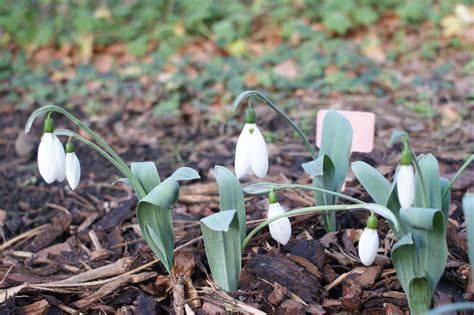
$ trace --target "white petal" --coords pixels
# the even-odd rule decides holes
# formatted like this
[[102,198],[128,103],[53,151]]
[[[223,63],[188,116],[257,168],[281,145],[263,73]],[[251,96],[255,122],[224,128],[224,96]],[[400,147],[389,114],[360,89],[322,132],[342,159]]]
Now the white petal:
[[235,160],[235,172],[238,179],[240,179],[251,172],[249,156],[250,149],[249,145],[250,137],[250,133],[249,131],[251,124],[245,124],[243,129],[238,139],[236,147]]
[[81,169],[79,160],[74,152],[72,153],[68,153],[67,152],[65,161],[66,163],[66,177],[69,184],[72,190],[76,189],[80,181]]
[[374,261],[377,254],[378,249],[379,245],[379,239],[378,234],[376,229],[365,228],[359,240],[358,251],[361,262],[366,266],[371,266]]
[[43,178],[48,184],[52,183],[56,178],[55,151],[54,146],[55,140],[55,136],[51,133],[45,133],[42,137],[41,141],[39,145],[37,157],[38,161],[38,165],[40,174]]
[[58,138],[54,134],[54,154],[55,156],[54,161],[56,168],[56,180],[60,182],[62,182],[65,178],[66,173],[65,162],[65,153],[64,148],[62,144]]
[[[288,217],[284,217],[277,220],[269,224],[270,233],[273,239],[284,245],[287,244],[291,236],[291,225]],[[269,205],[268,218],[271,218],[281,214],[286,213],[285,212],[279,202],[273,203]]]
[[254,174],[259,177],[262,178],[266,176],[268,169],[268,155],[265,141],[263,136],[256,125],[252,123],[253,132],[250,137],[250,152],[249,156],[251,168]]
[[398,197],[400,204],[403,209],[407,209],[411,207],[414,201],[415,197],[415,177],[413,167],[408,165],[400,165],[397,175],[397,189]]

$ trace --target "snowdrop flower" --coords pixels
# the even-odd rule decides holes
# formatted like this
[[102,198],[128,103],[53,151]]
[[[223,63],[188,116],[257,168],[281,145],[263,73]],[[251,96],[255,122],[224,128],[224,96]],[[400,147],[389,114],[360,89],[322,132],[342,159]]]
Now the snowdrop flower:
[[65,177],[65,154],[63,146],[57,137],[53,132],[54,130],[54,123],[52,118],[46,117],[44,124],[44,132],[38,150],[38,165],[40,174],[47,183],[50,184],[56,180],[62,182]]
[[66,165],[66,177],[69,184],[72,190],[75,190],[79,184],[81,172],[81,168],[79,160],[76,155],[74,151],[74,148],[72,142],[68,142],[66,145],[66,157],[65,161]]
[[412,165],[412,161],[411,154],[406,147],[402,152],[400,162],[400,166],[397,175],[397,188],[398,198],[402,209],[407,209],[411,207],[414,201],[415,197],[415,177],[414,170]]
[[[291,225],[288,217],[283,217],[269,224],[269,228],[272,238],[283,245],[287,244],[291,236]],[[277,199],[276,193],[273,191],[271,191],[268,196],[269,202],[268,219],[272,218],[278,215],[285,213],[285,212],[280,204]]]
[[367,226],[364,230],[359,240],[358,249],[359,257],[362,263],[366,266],[370,266],[374,261],[377,254],[378,249],[379,245],[379,239],[377,231],[377,220],[376,216],[372,214],[367,220]]
[[235,158],[235,170],[237,178],[240,179],[246,175],[253,173],[262,179],[266,174],[268,169],[268,155],[265,141],[255,122],[256,117],[254,109],[249,107],[246,112],[246,122],[237,142]]

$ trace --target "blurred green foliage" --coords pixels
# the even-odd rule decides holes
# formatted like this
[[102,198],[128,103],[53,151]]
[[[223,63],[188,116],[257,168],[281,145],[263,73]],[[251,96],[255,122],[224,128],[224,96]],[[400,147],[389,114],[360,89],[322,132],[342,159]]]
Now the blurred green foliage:
[[[152,102],[155,114],[161,115],[178,113],[181,103],[187,101],[200,110],[206,110],[211,100],[218,97],[223,101],[228,101],[243,90],[253,88],[271,90],[282,95],[300,88],[315,90],[323,94],[334,93],[372,93],[381,97],[389,90],[397,90],[401,84],[396,75],[381,68],[364,54],[360,46],[343,38],[347,33],[374,24],[389,11],[398,16],[401,25],[416,26],[425,21],[437,23],[461,1],[449,0],[330,0],[322,1],[300,0],[257,0],[253,1],[217,0],[112,0],[97,1],[77,0],[66,1],[52,0],[0,0],[0,91],[5,94],[4,100],[22,106],[53,104],[87,104],[86,109],[92,114],[100,113],[101,104],[115,102],[126,103],[137,98],[142,102]],[[106,73],[99,73],[93,64],[84,63],[76,66],[74,76],[66,80],[51,80],[51,72],[66,72],[68,66],[55,59],[43,65],[32,67],[28,64],[29,52],[44,46],[60,47],[69,44],[84,50],[105,47],[114,43],[123,43],[130,54],[140,58],[146,55],[149,61],[113,67]],[[223,53],[201,61],[189,54],[180,54],[179,60],[171,58],[180,48],[201,38],[209,39],[222,49]],[[270,29],[277,30],[282,41],[267,53],[255,56],[249,47],[250,43],[259,41]],[[404,32],[399,30],[395,34],[396,50],[386,52],[388,60],[393,60],[408,51]],[[421,45],[420,54],[426,58],[433,58],[440,48],[437,37]],[[434,73],[433,78],[417,78],[415,84],[428,84],[438,89],[450,86]],[[155,80],[157,73],[162,73],[171,63],[175,70],[168,80]],[[291,69],[276,70],[277,66],[292,60]],[[143,84],[140,78],[150,75],[152,84]],[[291,70],[296,70],[297,76],[284,75]],[[198,76],[190,76],[189,68],[194,69]],[[291,42],[297,37],[298,44]],[[89,87],[92,80],[95,88]]]
[[156,41],[171,46],[179,46],[194,36],[202,36],[211,37],[223,46],[236,40],[251,37],[257,24],[270,23],[280,26],[288,31],[288,23],[292,24],[299,19],[303,19],[310,23],[322,23],[328,31],[342,35],[355,28],[372,24],[389,10],[394,11],[403,24],[418,23],[425,21],[440,22],[441,17],[451,12],[457,2],[473,3],[472,0],[339,0],[314,1],[310,0],[274,0],[270,1],[262,0],[248,1],[218,0],[126,0],[93,1],[81,0],[62,1],[54,0],[2,0],[0,7],[0,26],[1,32],[0,45],[14,44],[24,48],[38,47],[51,43],[62,45],[79,41],[86,34],[94,34],[94,44],[104,46],[118,41],[127,43],[131,52],[138,56],[145,55],[149,41]]

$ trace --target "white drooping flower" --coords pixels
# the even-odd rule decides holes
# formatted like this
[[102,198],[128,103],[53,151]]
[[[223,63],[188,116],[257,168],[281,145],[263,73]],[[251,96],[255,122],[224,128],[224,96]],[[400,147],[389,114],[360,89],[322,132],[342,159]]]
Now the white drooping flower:
[[66,146],[66,161],[65,159],[66,165],[66,177],[69,184],[72,190],[76,189],[78,185],[80,180],[81,170],[80,162],[75,153],[71,142],[68,142]]
[[265,141],[256,124],[246,123],[238,139],[236,148],[235,161],[235,170],[237,178],[241,178],[248,174],[254,173],[257,177],[263,178],[266,174],[268,170],[268,155]]
[[397,192],[399,201],[401,208],[406,209],[410,208],[412,206],[415,199],[415,191],[416,187],[415,182],[415,177],[414,170],[412,164],[412,160],[411,155],[408,149],[404,149],[402,153],[400,161],[400,166],[397,175]]
[[[288,217],[283,217],[269,224],[269,228],[272,238],[283,245],[287,244],[291,236],[292,231],[290,222]],[[275,192],[270,192],[269,197],[269,202],[268,219],[272,218],[278,215],[285,213],[285,212],[280,204],[277,200]]]
[[366,266],[371,266],[374,261],[377,254],[378,249],[379,245],[379,237],[376,229],[371,229],[373,228],[366,227],[361,235],[359,240],[358,249],[359,257],[362,263]]
[[63,147],[57,136],[53,134],[54,129],[52,119],[47,117],[45,120],[45,132],[42,137],[38,150],[38,155],[37,153],[39,171],[44,180],[49,184],[56,180],[60,182],[64,180],[66,171],[65,168],[65,152]]

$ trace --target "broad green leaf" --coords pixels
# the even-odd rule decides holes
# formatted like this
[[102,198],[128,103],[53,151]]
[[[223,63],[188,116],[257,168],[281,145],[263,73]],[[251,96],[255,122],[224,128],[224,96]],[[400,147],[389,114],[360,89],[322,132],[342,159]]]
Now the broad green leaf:
[[324,118],[322,130],[321,145],[319,152],[319,156],[325,155],[329,156],[334,166],[335,171],[334,186],[335,191],[339,192],[345,180],[349,167],[350,150],[352,145],[352,138],[353,134],[351,125],[348,120],[334,110],[329,110],[326,114]]
[[259,182],[261,183],[257,183],[251,184],[242,188],[242,189],[246,194],[253,195],[268,194],[270,191],[278,186],[278,184],[267,182]]
[[409,289],[407,297],[409,302],[410,310],[412,315],[424,314],[430,309],[431,303],[431,297],[428,279],[424,276],[420,276],[418,277],[414,277],[410,280],[409,285]]
[[391,256],[393,264],[396,270],[397,276],[404,291],[408,294],[409,290],[409,284],[412,278],[418,275],[419,266],[417,256],[416,248],[411,233],[408,233],[403,237],[396,243],[392,246]]
[[172,208],[178,197],[179,193],[179,186],[176,180],[172,178],[168,178],[152,190],[143,198],[139,202],[137,206],[137,219],[144,236],[145,240],[152,250],[163,263],[167,271],[170,272],[173,264],[174,246],[173,229],[172,212]]
[[[432,229],[427,229],[415,227],[410,228],[416,246],[419,260],[419,268],[426,271],[426,277],[428,278],[431,291],[431,294],[434,294],[438,283],[445,269],[448,256],[448,252],[446,238],[446,232],[444,214],[439,210],[431,211],[434,209],[418,209],[421,210],[426,210],[416,215],[418,224],[427,223],[432,220]],[[421,216],[425,215],[429,219],[426,219],[422,222]]]
[[[400,207],[397,195],[396,194],[396,184],[391,184],[374,168],[365,162],[359,161],[351,163],[351,167],[354,174],[364,188],[376,203],[383,205],[390,209],[399,222],[400,220],[399,215],[399,211]],[[398,228],[389,220],[389,224],[397,239],[406,234],[407,229],[404,223],[400,222],[400,226]]]
[[240,239],[243,240],[246,234],[246,211],[243,192],[239,182],[233,172],[222,166],[216,166],[214,170],[214,174],[218,183],[220,203],[220,211],[224,211],[233,209],[237,211],[237,214],[240,232]]
[[177,181],[187,180],[191,180],[200,179],[200,176],[197,171],[189,167],[179,167],[170,177]]
[[[328,155],[322,154],[315,160],[302,164],[302,166],[306,173],[307,173],[313,177],[313,186],[324,189],[338,192],[337,186],[337,182],[335,180],[335,171],[334,164],[331,159]],[[312,191],[317,205],[330,205],[335,204],[335,196],[326,194],[316,191]]]
[[391,228],[394,232],[397,240],[404,236],[409,230],[410,229],[408,225],[404,223],[404,221],[400,219],[399,212],[401,208],[398,198],[396,188],[396,183],[394,182],[391,187],[391,189],[390,193],[386,202],[386,207],[392,211],[392,212],[397,218],[400,222],[400,229],[396,230],[391,222],[389,222]]
[[442,207],[441,209],[445,217],[445,223],[447,227],[447,223],[449,215],[449,210],[451,199],[451,190],[449,187],[449,180],[441,176],[440,181],[441,195],[448,188],[448,192],[442,200]]
[[201,226],[207,259],[214,279],[219,286],[226,291],[233,291],[237,290],[240,278],[241,266],[241,244],[237,210],[227,210],[212,215],[205,218],[201,219]]
[[[474,193],[466,193],[462,200],[462,204],[464,212],[465,220],[467,228],[467,238],[469,249],[469,256],[471,267],[472,269],[474,262]],[[474,274],[472,270],[470,271]]]
[[[415,216],[421,216],[426,215],[427,221],[432,220],[432,229],[421,229],[414,227],[411,229],[419,257],[419,262],[420,270],[425,270],[430,285],[431,293],[433,294],[445,268],[448,254],[446,238],[446,220],[442,211],[443,205],[441,198],[441,188],[438,162],[433,155],[429,154],[418,157],[418,163],[420,168],[416,172],[416,194],[414,207],[438,209],[438,211],[422,212]],[[422,189],[420,177],[420,173],[422,174],[424,181],[428,205],[423,206]]]
[[412,207],[408,209],[401,209],[399,213],[402,220],[406,223],[412,227],[420,229],[431,230],[435,227],[435,223],[437,223],[436,216],[442,215],[442,212],[438,209]]
[[320,155],[317,159],[309,162],[303,163],[302,166],[305,172],[309,174],[309,175],[313,177],[327,175],[330,175],[326,173],[329,171],[334,175],[334,165],[332,162],[330,157],[326,155]]
[[352,171],[363,187],[376,203],[383,205],[388,205],[386,203],[391,192],[391,184],[374,168],[368,164],[364,162],[360,161],[356,161],[351,164]]
[[[414,206],[416,207],[442,209],[441,194],[440,179],[438,162],[434,156],[430,154],[424,155],[418,158],[420,169],[416,171],[416,190]],[[423,204],[422,192],[422,188],[420,179],[419,175],[420,171],[422,173],[424,181],[426,193],[428,200],[428,204],[426,205]]]
[[131,164],[131,171],[135,176],[139,182],[142,186],[146,193],[148,193],[161,183],[161,181],[156,166],[154,162],[136,162]]

